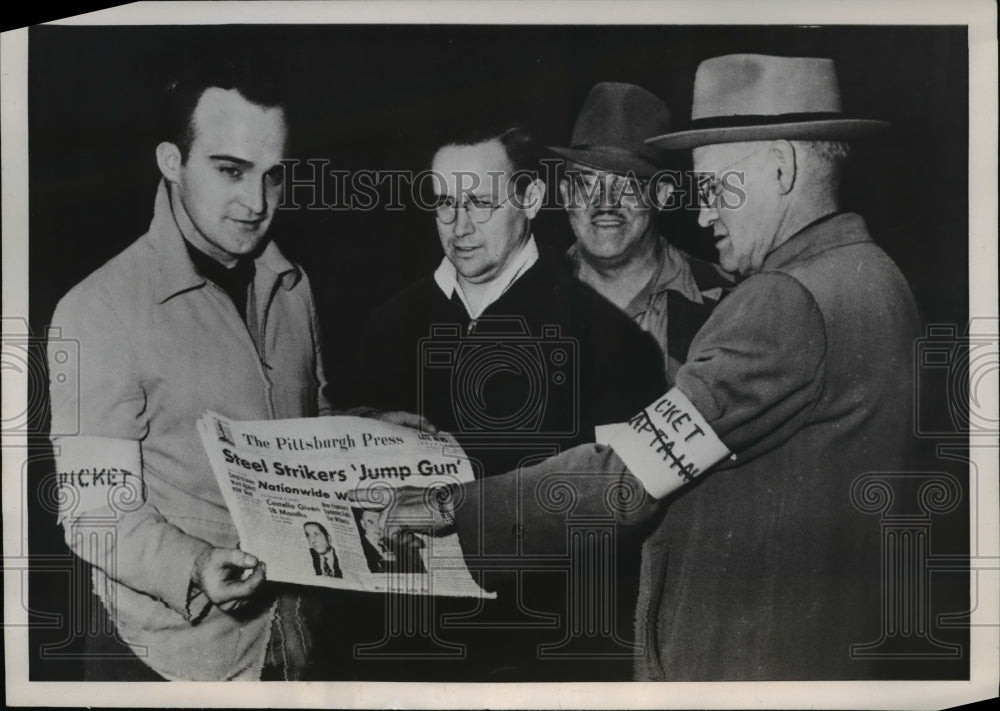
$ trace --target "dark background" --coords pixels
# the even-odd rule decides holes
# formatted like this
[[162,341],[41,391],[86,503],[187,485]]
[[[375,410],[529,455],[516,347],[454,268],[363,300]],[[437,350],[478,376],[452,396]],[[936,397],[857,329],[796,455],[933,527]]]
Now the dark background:
[[[735,52],[832,57],[837,64],[847,114],[890,121],[893,128],[873,143],[857,144],[845,190],[845,207],[865,214],[875,239],[902,268],[927,322],[953,324],[961,333],[968,318],[968,53],[965,27],[770,27],[364,26],[33,27],[29,34],[30,323],[35,334],[43,334],[59,297],[148,229],[158,175],[154,159],[159,91],[177,63],[208,51],[255,48],[274,61],[289,85],[292,155],[327,160],[335,170],[422,170],[429,167],[434,129],[457,118],[520,116],[531,122],[543,144],[566,146],[576,113],[591,86],[598,81],[628,81],[648,88],[666,101],[679,128],[688,119],[695,68],[705,58]],[[325,335],[325,350],[335,403],[349,385],[355,341],[369,312],[404,285],[435,267],[441,257],[432,215],[422,211],[375,208],[371,210],[281,210],[271,232],[286,254],[304,266],[311,277]],[[31,679],[73,679],[79,675],[78,653],[83,634],[79,605],[82,569],[73,569],[50,508],[29,495],[32,630]],[[710,240],[701,239],[693,211],[664,214],[664,233],[690,251],[712,258]],[[935,528],[934,551],[956,555],[968,552],[966,504]],[[536,220],[535,232],[542,249],[562,250],[572,239],[561,213],[553,208]],[[899,677],[965,676],[967,659],[953,662],[913,663],[897,672]],[[51,469],[45,437],[35,437],[28,479],[36,483]],[[962,611],[968,598],[954,585],[935,597],[936,612]],[[929,443],[924,469],[966,475],[964,466],[934,457]],[[44,403],[32,412],[37,433],[46,432]],[[938,630],[937,636],[961,642],[962,632]]]

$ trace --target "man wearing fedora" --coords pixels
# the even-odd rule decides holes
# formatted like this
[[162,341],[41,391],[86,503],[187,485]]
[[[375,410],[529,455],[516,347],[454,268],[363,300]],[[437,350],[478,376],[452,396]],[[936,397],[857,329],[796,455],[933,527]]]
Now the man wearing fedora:
[[879,672],[853,648],[878,639],[880,602],[880,532],[877,518],[864,513],[852,499],[852,483],[867,471],[903,471],[911,440],[912,348],[921,326],[912,293],[896,265],[873,241],[861,216],[840,211],[838,192],[849,140],[875,133],[884,123],[844,116],[834,63],[831,59],[730,55],[704,61],[696,72],[690,129],[649,139],[651,144],[672,150],[693,149],[694,172],[703,176],[699,223],[713,231],[723,268],[745,278],[714,312],[692,344],[688,363],[679,370],[676,384],[734,456],[692,487],[678,489],[661,526],[645,543],[645,581],[660,588],[638,611],[639,633],[656,642],[638,662],[637,673],[647,679],[808,679],[865,678]]
[[[618,518],[624,523],[654,525],[644,544],[636,630],[640,648],[634,672],[639,680],[864,679],[886,674],[864,650],[880,638],[882,540],[878,517],[864,513],[863,473],[906,470],[911,439],[912,353],[920,322],[910,289],[893,261],[873,242],[860,215],[840,211],[837,190],[848,141],[881,129],[880,122],[848,118],[842,112],[833,60],[733,54],[704,61],[696,73],[691,128],[651,138],[650,143],[669,149],[694,149],[694,168],[706,176],[699,221],[714,231],[723,267],[745,278],[714,311],[696,338],[670,392],[607,438],[611,447],[581,446],[521,473],[520,487],[556,472],[604,472],[581,480],[577,514],[594,505],[609,484],[645,489],[639,502],[622,495]],[[475,531],[478,498],[514,496],[511,477],[499,476],[461,491],[454,509],[441,514],[424,505],[424,516],[453,521],[460,537]],[[545,537],[557,523],[528,511],[533,527],[518,532],[522,542]],[[418,497],[404,493],[396,507],[407,516],[421,510]],[[486,532],[499,538],[512,535],[497,524]]]
[[550,151],[567,160],[559,191],[576,241],[568,253],[576,276],[617,306],[655,338],[664,356],[668,382],[673,382],[678,366],[686,360],[688,345],[730,283],[715,266],[681,251],[658,232],[656,207],[666,205],[674,186],[666,178],[663,153],[643,140],[669,131],[669,110],[657,96],[634,84],[603,81],[592,88],[574,125],[570,147],[549,147]]

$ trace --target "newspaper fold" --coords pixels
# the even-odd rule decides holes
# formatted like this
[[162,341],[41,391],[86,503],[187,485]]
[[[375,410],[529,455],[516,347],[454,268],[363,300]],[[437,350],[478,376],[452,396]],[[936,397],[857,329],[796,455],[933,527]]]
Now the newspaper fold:
[[259,421],[234,421],[209,411],[196,424],[219,485],[239,533],[242,548],[266,562],[269,580],[344,589],[446,596],[496,598],[477,584],[466,566],[456,533],[434,538],[410,532],[392,541],[382,535],[382,514],[398,486],[430,488],[473,480],[472,468],[462,448],[450,434],[432,435],[373,419],[345,416]]

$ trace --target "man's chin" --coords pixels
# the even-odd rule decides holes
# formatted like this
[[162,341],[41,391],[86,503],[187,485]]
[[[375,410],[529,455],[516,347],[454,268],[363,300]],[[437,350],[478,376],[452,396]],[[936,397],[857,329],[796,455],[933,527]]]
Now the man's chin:
[[463,281],[474,284],[479,284],[491,281],[495,277],[495,273],[488,269],[456,269]]
[[735,258],[729,255],[720,254],[719,259],[719,264],[722,270],[731,275],[735,276],[743,273],[741,266]]
[[230,243],[234,249],[238,249],[247,253],[255,251],[261,244],[265,242],[269,224],[263,224],[254,229],[245,229],[237,226],[229,231]]
[[622,241],[619,237],[618,231],[613,233],[609,231],[604,234],[598,236],[588,242],[582,242],[581,246],[584,252],[591,257],[598,260],[613,260],[622,256],[624,251]]

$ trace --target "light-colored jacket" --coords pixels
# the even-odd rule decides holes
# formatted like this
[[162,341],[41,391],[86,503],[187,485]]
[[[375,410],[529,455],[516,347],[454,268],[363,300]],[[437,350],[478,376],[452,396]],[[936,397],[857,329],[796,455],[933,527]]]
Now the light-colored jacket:
[[[72,551],[94,565],[94,586],[127,644],[157,672],[170,679],[213,680],[259,677],[269,636],[273,601],[263,592],[235,615],[220,610],[189,582],[194,561],[207,546],[238,547],[239,539],[196,430],[196,422],[208,409],[239,420],[314,416],[328,411],[314,304],[306,275],[270,242],[257,259],[248,313],[257,314],[249,329],[224,291],[195,272],[172,213],[166,185],[160,182],[150,231],[71,290],[59,303],[52,322],[63,338],[79,342],[79,366],[51,383],[52,432],[77,434],[53,438],[60,484],[60,520]],[[92,476],[102,469],[119,469],[118,479]],[[50,361],[60,356],[50,343]]]

